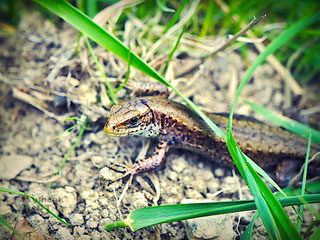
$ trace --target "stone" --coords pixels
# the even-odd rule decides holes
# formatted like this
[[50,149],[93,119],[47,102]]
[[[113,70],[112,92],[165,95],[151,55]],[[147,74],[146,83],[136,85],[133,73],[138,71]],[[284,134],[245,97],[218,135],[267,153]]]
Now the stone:
[[54,189],[52,192],[53,197],[54,195],[53,201],[54,201],[57,208],[64,216],[69,217],[70,213],[74,210],[77,204],[77,196],[76,191],[74,188],[70,187],[66,187],[64,188],[60,188]]
[[204,217],[200,218],[191,219],[183,221],[184,225],[185,225],[186,233],[189,239],[233,239],[236,234],[233,230],[233,219],[232,215],[228,214],[223,214],[225,215],[220,215]]
[[75,214],[74,214],[70,216],[70,220],[72,225],[76,225],[77,226],[82,225],[84,224],[84,220],[82,214],[77,214],[79,213]]
[[214,175],[217,177],[222,177],[226,174],[225,173],[224,169],[220,168],[218,168],[214,171]]
[[74,238],[68,230],[62,227],[60,227],[55,236],[58,239],[69,240],[73,240]]
[[[234,219],[233,214],[224,214],[220,215],[210,216],[205,217],[190,219],[183,221],[188,239],[233,239],[236,235],[233,229],[233,225]],[[194,203],[200,201],[188,199],[183,201],[183,203]]]
[[2,156],[0,162],[0,178],[9,180],[15,178],[19,173],[25,169],[30,167],[31,166],[33,162],[33,158],[29,156],[25,155],[10,155],[6,156]]

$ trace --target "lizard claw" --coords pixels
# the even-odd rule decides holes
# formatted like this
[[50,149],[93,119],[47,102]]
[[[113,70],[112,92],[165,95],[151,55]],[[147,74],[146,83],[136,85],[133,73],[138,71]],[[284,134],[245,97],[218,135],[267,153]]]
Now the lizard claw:
[[154,155],[148,158],[139,161],[135,163],[131,166],[127,167],[126,171],[120,170],[119,171],[119,167],[115,167],[115,165],[110,166],[109,168],[113,169],[116,171],[120,172],[124,172],[124,174],[120,177],[114,180],[114,181],[118,181],[130,175],[130,179],[132,179],[135,175],[155,169],[161,165],[164,159],[165,153],[167,152],[168,148],[168,143],[164,141],[163,141],[161,142],[160,142],[156,150]]
[[128,173],[124,173],[124,174],[117,178],[111,180],[111,184],[112,183],[119,181],[123,179],[129,175]]
[[127,176],[131,176],[132,177],[136,174],[134,170],[134,166],[127,166],[119,164],[113,164],[109,166],[107,166],[111,169],[117,172],[119,172],[123,173],[122,175],[116,178],[112,179],[111,178],[111,183],[113,183],[121,180],[127,177]]
[[126,165],[122,164],[112,164],[109,166],[107,167],[117,172],[121,172],[123,173],[127,172],[128,169],[130,169],[130,167]]

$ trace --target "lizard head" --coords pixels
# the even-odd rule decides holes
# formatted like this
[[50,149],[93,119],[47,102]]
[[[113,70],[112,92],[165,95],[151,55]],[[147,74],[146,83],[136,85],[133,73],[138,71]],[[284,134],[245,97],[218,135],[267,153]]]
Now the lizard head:
[[152,110],[149,107],[146,99],[139,98],[133,100],[127,101],[113,106],[110,111],[109,117],[105,125],[104,130],[108,135],[113,136],[122,136],[135,135],[147,137],[153,136],[157,136],[159,133],[157,126],[154,123],[154,118]]

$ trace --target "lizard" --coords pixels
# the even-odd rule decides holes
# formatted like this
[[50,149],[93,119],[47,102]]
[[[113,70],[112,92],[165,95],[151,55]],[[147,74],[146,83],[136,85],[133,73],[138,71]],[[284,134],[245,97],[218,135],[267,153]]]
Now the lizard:
[[[149,96],[145,97],[140,97],[117,104],[112,107],[107,121],[104,128],[105,133],[111,136],[128,136],[133,135],[147,137],[157,137],[159,142],[152,156],[135,163],[125,172],[121,178],[131,175],[132,176],[158,168],[164,161],[166,154],[171,147],[174,147],[192,150],[207,156],[219,163],[226,166],[234,166],[234,163],[228,151],[224,138],[215,134],[195,112],[185,105],[160,97]],[[238,144],[242,150],[262,168],[277,165],[285,160],[299,160],[302,164],[306,154],[307,140],[299,136],[285,130],[279,127],[270,126],[251,117],[240,115],[235,115],[233,122],[233,134]],[[204,113],[221,129],[226,132],[227,123],[229,114],[225,113]],[[311,155],[320,150],[319,145],[312,145]]]

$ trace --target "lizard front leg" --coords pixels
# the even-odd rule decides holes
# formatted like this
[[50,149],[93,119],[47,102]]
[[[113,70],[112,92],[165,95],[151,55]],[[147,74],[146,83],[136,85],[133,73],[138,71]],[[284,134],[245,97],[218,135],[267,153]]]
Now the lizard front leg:
[[163,140],[160,140],[160,141],[152,156],[149,157],[137,162],[133,165],[118,179],[114,180],[115,181],[119,180],[126,177],[127,176],[134,176],[139,174],[145,172],[151,171],[161,166],[164,161],[166,153],[167,153],[169,147],[167,142]]

